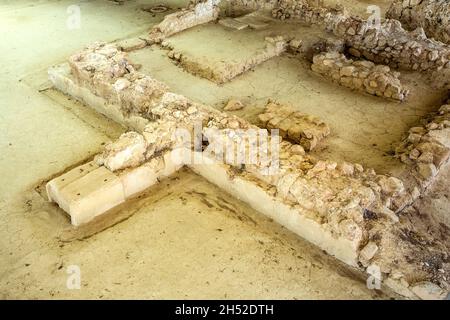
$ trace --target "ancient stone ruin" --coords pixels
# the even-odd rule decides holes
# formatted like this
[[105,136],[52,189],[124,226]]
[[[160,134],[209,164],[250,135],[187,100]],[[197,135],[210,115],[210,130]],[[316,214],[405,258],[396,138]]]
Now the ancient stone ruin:
[[427,36],[434,39],[448,44],[450,41],[450,3],[445,0],[408,0],[410,1],[394,0],[386,14],[387,18],[399,20],[406,29],[413,30],[417,28],[422,28],[425,32]]
[[[233,17],[222,17],[219,0],[193,1],[188,8],[168,15],[145,35],[115,43],[95,43],[72,55],[67,63],[49,69],[49,76],[54,86],[130,129],[89,162],[75,168],[47,182],[48,197],[66,212],[75,226],[87,223],[130,199],[185,166],[317,246],[363,275],[369,275],[376,266],[382,272],[384,289],[397,297],[444,299],[450,287],[449,236],[421,233],[417,230],[426,223],[415,215],[408,225],[404,220],[409,210],[445,170],[450,154],[450,112],[447,93],[433,113],[427,113],[423,125],[414,125],[396,145],[388,161],[397,161],[395,170],[379,172],[357,162],[337,160],[321,150],[326,148],[338,124],[302,111],[302,100],[294,106],[269,99],[255,122],[232,113],[248,110],[235,102],[224,112],[173,91],[149,72],[146,66],[130,57],[133,53],[151,47],[159,47],[184,71],[217,84],[232,82],[271,60],[283,55],[302,60],[313,81],[335,82],[342,87],[329,84],[330,90],[347,92],[379,103],[393,100],[389,108],[404,108],[411,96],[418,96],[404,72],[446,72],[450,67],[450,48],[442,41],[446,25],[430,23],[439,19],[435,14],[420,16],[404,13],[413,6],[401,7],[400,16],[391,9],[387,19],[375,25],[340,8],[313,6],[308,1],[288,0],[265,2],[265,8],[270,10],[260,28],[257,14],[238,23],[228,20],[218,25],[236,32],[259,32],[271,23],[281,24],[277,31],[286,30],[286,23],[299,23],[329,35],[328,45],[318,46],[319,40],[313,34],[298,40],[289,31],[263,38],[264,48],[243,60],[209,65],[201,58],[178,51],[173,36],[186,29]],[[423,267],[430,252],[440,260],[436,269]],[[259,2],[231,1],[232,8],[252,7]],[[440,1],[423,1],[420,5],[435,13]],[[434,222],[427,221],[429,229],[442,228]],[[304,57],[314,51],[312,62]]]

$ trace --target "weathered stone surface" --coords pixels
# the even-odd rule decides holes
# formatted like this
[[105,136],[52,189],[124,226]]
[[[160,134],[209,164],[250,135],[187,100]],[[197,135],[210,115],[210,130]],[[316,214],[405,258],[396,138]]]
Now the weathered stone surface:
[[443,300],[446,296],[446,294],[440,287],[433,283],[429,282],[422,282],[417,284],[416,284],[412,287],[411,291],[415,294],[420,298],[424,300]]
[[164,38],[200,24],[206,23],[217,19],[219,11],[218,4],[221,0],[202,0],[191,4],[190,7],[165,16],[162,22],[152,28],[150,32],[150,37],[145,40],[149,41],[153,41],[153,43],[160,43]]
[[285,52],[287,48],[287,41],[280,36],[268,37],[266,39],[265,47],[257,50],[255,54],[246,58],[241,61],[222,61],[216,65],[212,65],[205,62],[203,58],[199,58],[185,54],[175,58],[175,51],[173,56],[168,56],[177,61],[178,65],[188,72],[197,76],[205,78],[219,84],[225,83],[244,73],[262,63]]
[[371,259],[374,257],[378,250],[379,249],[376,243],[371,241],[366,245],[365,245],[363,249],[360,251],[359,260],[364,266],[368,266]]
[[129,38],[131,39],[126,39],[118,42],[117,44],[119,49],[123,51],[127,52],[135,50],[141,49],[147,46],[147,42],[145,40],[138,38]]

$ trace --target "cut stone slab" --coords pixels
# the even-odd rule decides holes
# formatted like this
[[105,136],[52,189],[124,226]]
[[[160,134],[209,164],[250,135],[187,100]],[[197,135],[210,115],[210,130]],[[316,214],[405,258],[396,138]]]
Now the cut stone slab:
[[[48,196],[70,215],[72,224],[77,226],[88,221],[125,201],[125,197],[123,187],[121,181],[118,176],[104,167],[99,167],[85,174],[80,170],[86,165],[76,168],[69,172],[67,178],[74,179],[66,185],[64,175],[49,182],[47,186],[47,190],[51,190]],[[76,177],[77,170],[81,175]]]
[[231,28],[238,30],[242,30],[248,27],[248,24],[244,23],[232,18],[227,18],[219,20],[219,24],[220,24],[226,27]]
[[152,159],[140,166],[119,171],[115,173],[103,166],[99,167],[94,161],[81,165],[58,177],[48,182],[46,187],[49,200],[56,203],[65,211],[70,215],[72,224],[76,226],[89,222],[97,216],[105,212],[144,191],[151,186],[158,183],[159,179],[169,176],[181,168],[183,163],[180,155],[184,150],[176,149],[164,153]]
[[76,167],[60,176],[52,180],[46,185],[46,189],[48,197],[50,201],[57,201],[58,197],[58,191],[65,187],[71,183],[89,173],[94,170],[99,168],[95,161],[92,161],[87,163],[80,166]]

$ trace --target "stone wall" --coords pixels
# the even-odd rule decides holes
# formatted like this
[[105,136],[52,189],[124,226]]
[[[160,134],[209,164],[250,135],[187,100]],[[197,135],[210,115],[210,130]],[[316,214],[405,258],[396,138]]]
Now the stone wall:
[[220,3],[220,0],[204,0],[198,1],[191,2],[187,8],[165,16],[162,22],[152,28],[149,35],[146,40],[151,44],[154,43],[159,43],[165,38],[189,28],[215,20],[219,14],[219,9],[217,5]]
[[376,65],[372,62],[368,61],[354,61],[346,58],[345,55],[335,52],[329,53],[322,53],[315,56],[311,67],[313,71],[339,84],[348,88],[366,92],[372,95],[389,98],[401,101],[405,99],[409,92],[401,83],[398,77],[400,73],[391,71],[389,67],[384,65]]
[[208,62],[202,57],[198,57],[194,55],[189,55],[189,53],[182,54],[173,49],[172,45],[167,40],[162,42],[161,44],[164,49],[168,50],[168,56],[186,71],[192,74],[209,80],[219,84],[225,83],[244,73],[262,63],[272,58],[280,55],[287,50],[287,41],[280,36],[266,37],[265,47],[258,50],[252,55],[243,59],[240,61],[236,59],[232,61],[226,60],[217,61],[216,63],[212,62]]
[[320,141],[330,134],[330,130],[327,124],[320,119],[316,117],[302,113],[289,106],[283,105],[275,102],[269,101],[266,106],[264,113],[260,114],[259,117],[262,127],[269,129],[279,129],[279,133],[282,137],[300,145],[309,152],[314,149]]
[[411,32],[403,29],[400,22],[396,20],[386,20],[378,24],[374,21],[367,21],[358,17],[352,16],[342,9],[315,7],[311,7],[303,1],[291,0],[280,0],[277,7],[272,10],[273,16],[280,19],[290,19],[309,24],[317,24],[345,40],[351,54],[357,57],[363,57],[376,63],[389,65],[395,68],[401,68],[411,70],[438,70],[444,68],[450,68],[450,48],[442,43],[428,39],[421,28]]
[[438,112],[427,121],[424,125],[413,127],[410,129],[407,136],[396,150],[397,157],[398,157],[411,168],[411,172],[422,190],[428,187],[438,173],[443,164],[447,162],[450,156],[450,104],[446,104],[441,107]]
[[394,0],[391,5],[386,14],[387,18],[399,20],[408,30],[413,30],[419,27],[423,28],[428,37],[441,41],[448,44],[450,43],[450,2],[447,0]]

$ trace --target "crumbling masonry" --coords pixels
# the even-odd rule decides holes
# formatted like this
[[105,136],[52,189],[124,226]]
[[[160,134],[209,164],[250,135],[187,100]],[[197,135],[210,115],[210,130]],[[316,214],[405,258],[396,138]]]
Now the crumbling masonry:
[[376,65],[369,61],[354,61],[346,58],[345,55],[335,52],[324,53],[314,56],[313,63],[311,67],[313,71],[326,77],[348,88],[366,92],[372,95],[403,101],[410,92],[403,86],[398,78],[400,73],[395,71],[391,71],[389,67],[384,65]]
[[278,6],[272,10],[273,16],[282,19],[288,19],[300,21],[309,24],[319,25],[345,40],[351,54],[357,57],[363,57],[376,63],[409,70],[433,70],[445,68],[450,68],[450,49],[440,42],[427,38],[422,29],[417,29],[411,32],[404,30],[399,20],[390,20],[380,21],[378,26],[377,21],[367,21],[349,14],[344,10],[332,8],[310,7],[305,1],[289,0],[280,0]]
[[387,18],[399,20],[408,30],[413,30],[419,27],[423,28],[428,37],[449,44],[450,42],[450,2],[447,0],[411,0],[407,1],[401,0],[394,0],[386,14]]

